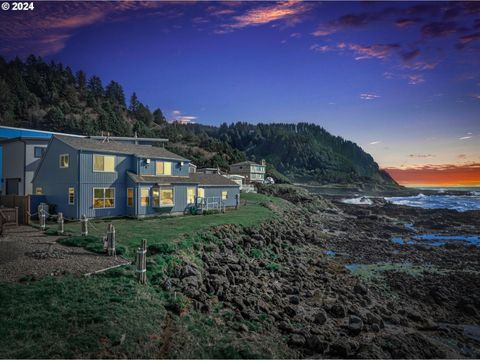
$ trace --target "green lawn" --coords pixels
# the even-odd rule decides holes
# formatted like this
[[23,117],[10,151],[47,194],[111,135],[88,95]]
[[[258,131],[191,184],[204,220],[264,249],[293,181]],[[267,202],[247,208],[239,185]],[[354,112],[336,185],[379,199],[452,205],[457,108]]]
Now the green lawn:
[[[257,194],[248,194],[242,197],[248,200],[248,204],[235,211],[219,214],[175,217],[159,217],[142,220],[126,219],[114,219],[107,221],[93,221],[90,234],[103,236],[108,222],[113,222],[116,226],[118,242],[127,249],[127,255],[132,256],[141,239],[147,239],[149,245],[164,245],[165,251],[147,255],[147,285],[136,283],[134,265],[128,265],[89,277],[77,276],[49,277],[36,281],[27,280],[22,283],[0,283],[0,358],[149,358],[173,356],[182,358],[189,357],[223,358],[228,357],[273,357],[263,346],[264,341],[259,338],[257,344],[251,348],[250,343],[239,338],[230,329],[220,325],[225,314],[215,311],[209,314],[203,314],[193,311],[189,302],[180,292],[175,294],[163,290],[161,285],[171,270],[187,256],[193,261],[201,262],[202,246],[222,241],[207,231],[212,225],[233,224],[243,226],[254,226],[276,215],[264,203],[283,204],[283,200]],[[79,223],[70,223],[65,228],[74,236],[64,237],[70,244],[101,251],[101,244],[96,236],[77,237],[80,231]],[[166,320],[167,309],[190,309],[184,317],[173,315],[171,320]],[[182,344],[183,340],[190,344],[185,348]],[[172,330],[164,329],[171,324]]]
[[[230,210],[223,214],[173,216],[169,217],[163,216],[141,219],[130,219],[126,218],[103,220],[94,220],[89,223],[89,234],[100,238],[106,234],[107,224],[111,223],[115,225],[117,242],[127,248],[127,256],[131,256],[140,243],[142,239],[146,239],[149,246],[163,244],[178,245],[190,236],[203,232],[214,226],[225,224],[231,224],[248,227],[258,224],[274,216],[274,213],[262,204],[267,203],[281,204],[282,200],[277,198],[259,194],[242,194],[242,200],[247,200],[247,206],[242,206],[237,210]],[[73,235],[80,235],[80,224],[76,222],[66,224],[64,229]]]

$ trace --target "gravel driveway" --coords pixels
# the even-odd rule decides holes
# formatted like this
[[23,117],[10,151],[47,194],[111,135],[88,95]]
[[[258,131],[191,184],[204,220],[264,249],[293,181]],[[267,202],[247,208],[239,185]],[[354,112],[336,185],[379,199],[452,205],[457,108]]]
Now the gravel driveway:
[[8,228],[3,237],[0,237],[0,281],[16,281],[25,276],[32,276],[35,278],[40,278],[47,275],[59,276],[67,273],[80,274],[84,274],[107,268],[116,265],[129,263],[128,261],[119,257],[115,258],[90,252],[82,248],[63,246],[55,241],[60,237],[45,235],[38,230],[28,226],[21,226],[16,228]]

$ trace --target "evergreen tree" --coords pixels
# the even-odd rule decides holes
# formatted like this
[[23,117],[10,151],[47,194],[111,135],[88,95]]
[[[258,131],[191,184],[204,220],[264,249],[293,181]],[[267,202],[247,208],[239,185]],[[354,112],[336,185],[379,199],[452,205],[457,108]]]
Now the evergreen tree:
[[166,123],[166,119],[163,113],[160,108],[157,108],[153,113],[153,121],[157,124],[162,124]]
[[104,95],[104,91],[101,80],[98,76],[93,76],[89,79],[87,88],[91,95],[92,95],[96,98],[103,97]]
[[118,83],[114,81],[112,81],[107,85],[106,90],[106,97],[113,103],[118,104],[124,107],[126,107],[125,101],[125,97],[124,92],[122,86]]
[[134,114],[137,112],[139,107],[140,103],[137,96],[135,92],[134,91],[130,99],[130,104],[129,111]]

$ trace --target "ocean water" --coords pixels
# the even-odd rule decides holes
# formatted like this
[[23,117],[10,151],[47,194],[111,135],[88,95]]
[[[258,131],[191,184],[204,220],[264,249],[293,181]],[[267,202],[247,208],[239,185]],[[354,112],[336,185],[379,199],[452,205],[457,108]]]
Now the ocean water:
[[428,195],[420,194],[416,196],[402,197],[385,197],[385,200],[391,203],[399,205],[403,205],[428,209],[438,209],[442,208],[454,210],[461,212],[472,210],[480,210],[480,191],[470,191],[467,195],[442,195],[441,193],[434,195]]
[[423,240],[425,245],[429,245],[434,247],[443,246],[449,242],[455,241],[459,241],[466,245],[472,245],[480,247],[480,236],[476,235],[443,235],[439,234],[427,233],[413,236],[409,239],[398,236],[392,237],[391,241],[396,244],[403,245],[413,245],[419,242],[417,240]]

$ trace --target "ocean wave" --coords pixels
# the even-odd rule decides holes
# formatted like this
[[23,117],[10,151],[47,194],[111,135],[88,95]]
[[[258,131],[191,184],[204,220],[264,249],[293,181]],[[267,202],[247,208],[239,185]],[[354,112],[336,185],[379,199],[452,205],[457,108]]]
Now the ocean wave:
[[363,205],[372,205],[373,203],[371,199],[364,197],[357,197],[359,198],[342,199],[341,202],[348,204]]
[[401,205],[431,209],[442,209],[440,208],[455,210],[461,212],[472,210],[480,210],[480,196],[464,195],[428,195],[420,194],[416,196],[404,197],[386,197],[385,200],[396,205]]

